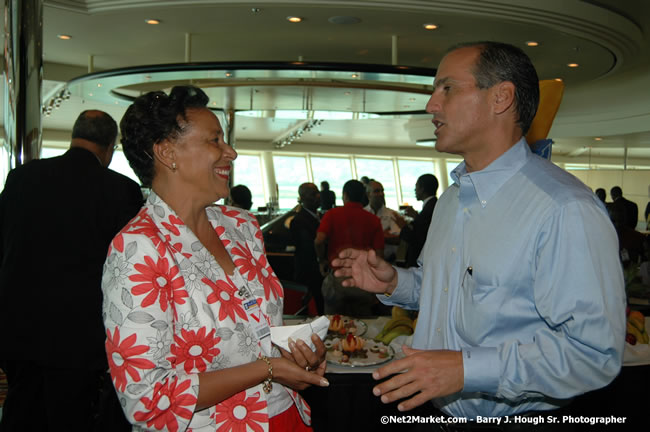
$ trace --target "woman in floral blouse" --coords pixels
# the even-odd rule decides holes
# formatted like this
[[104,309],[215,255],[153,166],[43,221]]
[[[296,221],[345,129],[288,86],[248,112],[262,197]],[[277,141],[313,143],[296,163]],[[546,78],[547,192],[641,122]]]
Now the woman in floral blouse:
[[316,352],[301,341],[291,346],[292,352],[282,352],[270,343],[269,326],[282,325],[283,289],[266,259],[261,232],[255,218],[245,210],[212,204],[228,195],[228,178],[236,152],[224,142],[224,133],[217,118],[206,106],[208,99],[203,91],[194,87],[174,87],[169,96],[162,92],[152,92],[137,98],[121,120],[122,143],[126,157],[143,184],[152,188],[147,202],[136,217],[113,239],[105,265],[102,286],[104,294],[104,321],[107,335],[106,348],[113,382],[129,422],[147,430],[192,431],[242,430],[310,430],[309,408],[296,391],[311,385],[325,386],[325,347],[316,335],[312,336]]

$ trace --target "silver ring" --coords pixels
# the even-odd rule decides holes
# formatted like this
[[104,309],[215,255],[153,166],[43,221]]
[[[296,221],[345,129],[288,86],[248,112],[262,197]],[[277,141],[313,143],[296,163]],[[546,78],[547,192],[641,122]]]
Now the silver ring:
[[311,371],[310,366],[306,366],[305,369],[306,371],[310,371],[310,369]]

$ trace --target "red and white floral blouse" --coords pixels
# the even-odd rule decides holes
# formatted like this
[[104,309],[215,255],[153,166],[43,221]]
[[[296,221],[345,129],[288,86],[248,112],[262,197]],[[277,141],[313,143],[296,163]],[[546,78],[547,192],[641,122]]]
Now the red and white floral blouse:
[[[208,217],[236,266],[234,276],[227,275],[210,253],[161,198],[152,191],[144,207],[113,240],[104,266],[102,289],[104,294],[103,315],[107,335],[106,349],[113,382],[129,422],[147,430],[194,431],[243,430],[268,431],[269,402],[279,404],[295,403],[305,423],[310,424],[310,408],[295,391],[274,382],[274,392],[267,396],[259,384],[202,411],[194,412],[199,388],[198,373],[231,367],[255,361],[263,351],[242,304],[245,299],[238,287],[246,286],[271,326],[282,324],[283,290],[266,258],[259,224],[251,214],[241,209],[224,206],[212,206],[205,209]],[[280,356],[279,351],[274,347],[272,356]]]

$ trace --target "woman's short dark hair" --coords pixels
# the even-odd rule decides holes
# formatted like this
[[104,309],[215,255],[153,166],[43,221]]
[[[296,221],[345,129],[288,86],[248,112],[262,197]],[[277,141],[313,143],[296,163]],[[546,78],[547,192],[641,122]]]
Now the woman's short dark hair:
[[182,135],[184,131],[178,120],[186,120],[186,110],[192,108],[201,108],[207,105],[209,98],[200,88],[189,86],[177,86],[172,88],[169,95],[161,91],[150,92],[136,98],[126,111],[120,123],[121,135],[121,141],[124,153],[131,167],[140,180],[143,186],[150,187],[154,174],[153,145],[166,139],[175,139]]
[[477,47],[480,51],[473,73],[479,89],[489,88],[499,83],[507,81],[512,82],[515,87],[515,106],[518,117],[517,123],[522,131],[522,135],[526,135],[537,111],[540,97],[538,75],[529,57],[519,48],[509,44],[489,41],[464,43],[451,47],[448,52],[467,47]]

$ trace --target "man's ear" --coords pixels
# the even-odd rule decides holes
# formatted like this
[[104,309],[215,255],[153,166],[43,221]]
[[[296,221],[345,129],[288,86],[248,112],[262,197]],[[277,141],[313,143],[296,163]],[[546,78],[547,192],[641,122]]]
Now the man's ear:
[[509,81],[505,81],[495,85],[493,88],[493,100],[494,112],[497,114],[501,114],[507,111],[510,107],[514,108],[515,102],[515,87],[513,83]]
[[175,152],[173,144],[168,140],[163,140],[153,145],[153,153],[154,159],[163,165],[171,170],[175,170]]

